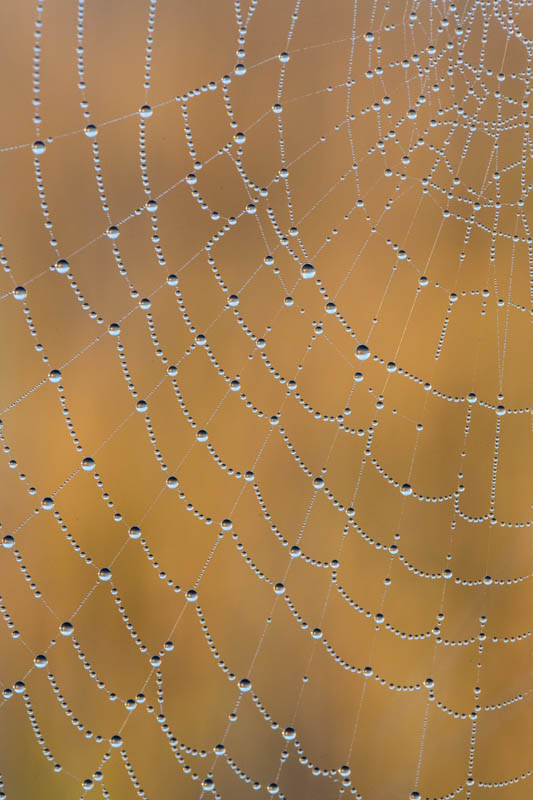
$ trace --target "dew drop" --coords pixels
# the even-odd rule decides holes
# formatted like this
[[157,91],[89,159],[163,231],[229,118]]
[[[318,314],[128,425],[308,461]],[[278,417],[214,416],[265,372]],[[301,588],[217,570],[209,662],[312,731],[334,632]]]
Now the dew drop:
[[67,259],[61,259],[58,260],[55,264],[55,269],[57,273],[61,274],[65,274],[68,272],[69,268],[69,263]]
[[351,768],[347,765],[343,765],[339,768],[339,772],[340,776],[345,778],[350,776],[351,772]]
[[14,298],[19,301],[25,300],[27,296],[27,291],[25,287],[23,286],[18,286],[13,289],[12,293]]
[[303,279],[311,279],[316,275],[316,271],[313,265],[309,263],[306,263],[302,265],[300,272]]
[[72,623],[68,621],[65,621],[60,624],[60,633],[64,636],[66,637],[72,635],[73,631],[73,627]]

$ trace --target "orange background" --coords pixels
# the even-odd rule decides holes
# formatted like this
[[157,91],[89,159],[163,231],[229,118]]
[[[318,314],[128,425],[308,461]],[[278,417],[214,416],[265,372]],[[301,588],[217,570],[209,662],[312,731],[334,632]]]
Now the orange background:
[[[15,548],[0,549],[1,596],[19,637],[0,624],[0,680],[6,689],[21,679],[52,762],[41,755],[21,694],[1,703],[0,762],[7,798],[75,798],[111,752],[90,796],[136,797],[135,779],[149,798],[197,798],[209,772],[221,798],[245,798],[255,793],[212,748],[222,740],[233,763],[263,788],[275,780],[289,799],[339,798],[341,764],[351,766],[351,783],[365,800],[406,799],[415,786],[423,797],[486,797],[482,783],[513,780],[533,768],[531,712],[531,402],[532,394],[528,183],[533,179],[522,127],[509,124],[495,145],[488,133],[501,113],[521,124],[527,51],[518,37],[507,38],[492,7],[485,10],[487,43],[477,97],[487,91],[474,132],[468,129],[478,104],[468,92],[472,64],[481,65],[481,4],[459,1],[455,12],[423,1],[411,26],[407,2],[358,2],[351,69],[353,6],[348,0],[302,0],[288,46],[293,5],[281,0],[256,2],[239,57],[238,4],[200,0],[156,3],[150,90],[143,89],[149,5],[138,0],[87,1],[83,37],[86,89],[80,89],[76,63],[77,3],[47,0],[42,13],[40,130],[32,123],[32,65],[36,9],[28,1],[5,0],[0,14],[2,107],[0,220],[5,261],[0,283],[2,362],[0,393],[5,453],[0,486],[2,534],[15,536]],[[38,137],[48,141],[39,162],[57,246],[51,247],[38,197],[31,144]],[[139,151],[139,107],[147,102],[154,113],[145,121],[148,191],[143,188]],[[496,4],[526,36],[532,36],[532,10]],[[371,678],[345,670],[309,632],[314,626],[348,665],[374,668]],[[308,760],[330,774],[315,777],[280,731],[290,724]],[[155,716],[162,710],[191,774],[185,774]],[[531,796],[531,777],[496,790],[510,800]],[[170,639],[175,647],[161,658],[163,705],[159,705],[157,673],[148,660]],[[474,787],[466,786],[474,704],[480,703],[473,760]],[[96,141],[110,216],[103,212],[92,158]],[[110,592],[114,586],[146,652],[140,653]],[[374,676],[407,688],[433,678],[435,690],[391,691]],[[187,148],[181,96],[199,88],[187,102],[193,157]],[[458,70],[458,20],[472,29]],[[501,207],[493,256],[490,252],[499,169]],[[105,688],[99,690],[72,647],[75,640]],[[242,693],[235,722],[229,722],[243,676],[252,680],[252,693]],[[236,167],[238,130],[245,133],[241,162],[248,186]],[[153,560],[127,533],[138,524]],[[182,408],[165,368],[176,363]],[[467,393],[488,405],[474,404],[466,440]],[[415,495],[403,496],[386,478],[412,485]],[[368,344],[372,356],[361,362],[353,355],[357,344]],[[68,276],[49,269],[59,258],[69,259]],[[165,265],[159,263],[152,239],[156,223]],[[312,262],[316,278],[301,280],[300,265]],[[143,691],[147,700],[128,711],[124,702]],[[161,569],[182,589],[176,594],[157,575]],[[58,633],[63,620],[73,620],[73,639]],[[28,289],[25,303],[11,296],[16,284]],[[159,200],[155,219],[144,207],[150,196]],[[124,750],[109,747],[109,738],[120,731]],[[108,324],[121,321],[120,338],[107,335]],[[338,505],[355,507],[355,528]],[[115,243],[104,234],[110,223],[120,227]],[[72,714],[58,704],[50,673]],[[94,472],[79,468],[84,456],[94,457]],[[231,682],[216,663],[220,657],[237,679]],[[99,128],[95,140],[83,135],[89,121]],[[62,369],[60,385],[47,380],[52,368]],[[48,656],[45,670],[32,666],[38,653]],[[111,567],[111,582],[97,580],[101,567]],[[179,490],[166,489],[167,475],[178,476]],[[418,380],[385,369],[388,360]],[[450,316],[439,357],[435,357],[446,316]],[[54,510],[42,510],[41,498],[53,495]],[[254,469],[254,482],[229,473]],[[328,315],[323,287],[339,314]],[[288,550],[298,542],[303,556],[291,560]],[[303,631],[284,595],[309,626]],[[195,440],[199,427],[208,430],[208,443]],[[136,413],[137,399],[147,400],[147,413]],[[350,608],[338,586],[364,610]],[[199,609],[217,654],[210,652]],[[138,301],[151,298],[150,319]],[[168,273],[178,274],[178,288],[167,284]],[[245,332],[267,341],[262,351]],[[518,163],[525,151],[522,190]],[[312,487],[321,474],[328,490]],[[224,102],[222,75],[234,120]],[[184,599],[195,586],[198,603]],[[331,559],[340,561],[333,584]],[[284,68],[277,54],[291,52]]]

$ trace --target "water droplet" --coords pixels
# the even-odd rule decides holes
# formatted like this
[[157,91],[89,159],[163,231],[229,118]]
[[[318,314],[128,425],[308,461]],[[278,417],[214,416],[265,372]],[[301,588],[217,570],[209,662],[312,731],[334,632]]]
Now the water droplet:
[[37,140],[33,142],[32,146],[32,150],[35,155],[41,155],[45,152],[46,148],[45,142],[41,140]]
[[302,265],[300,272],[303,279],[311,279],[315,276],[316,272],[314,266],[309,263]]
[[72,635],[73,631],[73,627],[72,623],[68,621],[65,621],[61,623],[60,627],[60,631],[63,636],[68,636]]
[[92,457],[86,457],[82,460],[81,465],[83,470],[87,471],[91,471],[95,468],[95,463]]
[[351,772],[350,766],[346,765],[342,765],[339,769],[339,774],[343,777],[345,778],[350,776]]
[[69,263],[67,259],[62,258],[57,261],[55,265],[55,269],[57,273],[61,274],[65,274],[68,272],[69,268]]
[[13,289],[12,293],[14,298],[19,301],[25,300],[27,296],[27,291],[25,287],[23,286],[18,286]]
[[360,360],[367,360],[370,355],[370,351],[367,345],[361,344],[356,347],[355,353],[356,357]]

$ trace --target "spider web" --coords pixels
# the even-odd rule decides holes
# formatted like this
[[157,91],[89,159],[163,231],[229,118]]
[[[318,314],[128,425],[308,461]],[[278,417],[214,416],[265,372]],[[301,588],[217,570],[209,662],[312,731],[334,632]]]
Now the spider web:
[[391,798],[482,798],[493,788],[511,799],[531,796],[531,449],[533,241],[529,225],[533,19],[529,0],[266,2],[232,4],[45,2],[4,11],[4,97],[2,224],[2,539],[2,798],[172,797]]

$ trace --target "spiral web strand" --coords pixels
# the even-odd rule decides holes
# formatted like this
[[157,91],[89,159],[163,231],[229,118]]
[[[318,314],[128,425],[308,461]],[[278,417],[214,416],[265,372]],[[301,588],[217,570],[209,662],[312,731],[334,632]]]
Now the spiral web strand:
[[531,472],[533,241],[530,228],[533,13],[531,0],[334,0],[251,0],[251,4],[148,2],[40,2],[4,12],[5,93],[15,99],[4,129],[0,306],[3,324],[1,581],[2,798],[178,797],[385,798],[530,797],[533,770],[531,712]]

